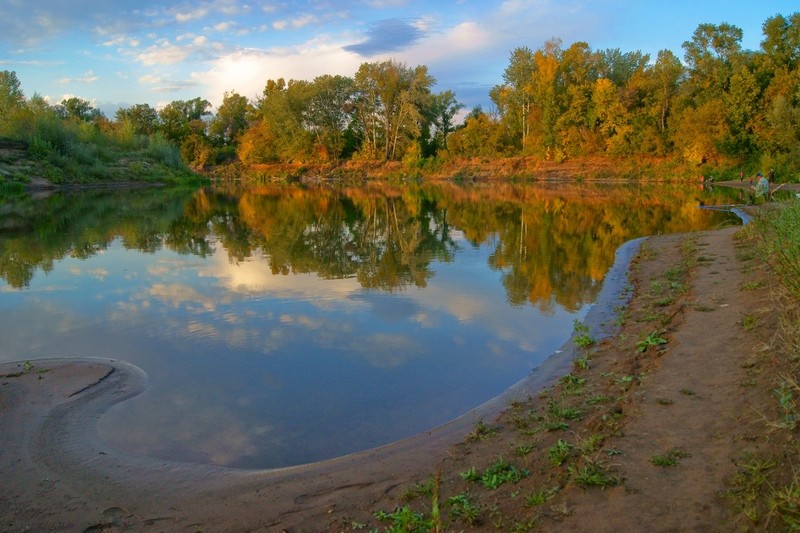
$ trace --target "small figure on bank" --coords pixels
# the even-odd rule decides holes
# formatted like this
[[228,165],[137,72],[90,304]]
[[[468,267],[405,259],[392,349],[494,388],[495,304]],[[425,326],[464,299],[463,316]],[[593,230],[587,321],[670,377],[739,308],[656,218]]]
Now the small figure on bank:
[[766,201],[769,195],[770,184],[766,178],[759,172],[758,172],[756,176],[757,180],[754,190],[755,190],[755,196],[757,202]]
[[768,182],[770,183],[774,183],[774,178],[775,174],[774,169],[770,169],[769,174]]

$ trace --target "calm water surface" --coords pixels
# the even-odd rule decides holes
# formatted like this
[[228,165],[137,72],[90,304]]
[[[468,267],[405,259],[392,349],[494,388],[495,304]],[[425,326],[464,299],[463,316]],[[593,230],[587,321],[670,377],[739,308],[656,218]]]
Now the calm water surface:
[[732,217],[697,205],[736,203],[725,190],[707,191],[687,187],[494,184],[464,187],[452,184],[394,186],[375,184],[353,189],[310,188],[275,185],[246,189],[113,191],[60,194],[0,206],[0,362],[55,357],[110,357],[140,366],[149,377],[146,393],[116,406],[99,421],[101,437],[124,450],[160,458],[243,467],[276,467],[320,460],[387,443],[440,425],[497,395],[532,371],[571,335],[574,319],[582,319],[595,299],[618,246],[629,239],[650,234],[704,229],[731,222]]

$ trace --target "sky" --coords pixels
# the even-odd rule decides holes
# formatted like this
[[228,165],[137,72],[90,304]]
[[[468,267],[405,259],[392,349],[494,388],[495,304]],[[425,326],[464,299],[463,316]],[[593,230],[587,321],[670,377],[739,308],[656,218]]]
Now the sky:
[[659,50],[668,49],[683,59],[682,43],[689,40],[700,23],[730,23],[743,30],[742,48],[757,50],[763,37],[761,29],[764,20],[777,14],[788,16],[800,10],[796,0],[668,0],[451,0],[429,1],[401,0],[160,0],[0,0],[0,70],[15,71],[27,98],[37,93],[54,104],[73,96],[86,99],[112,119],[117,108],[145,103],[158,108],[172,101],[204,97],[216,107],[230,90],[254,100],[263,90],[267,80],[276,78],[311,80],[323,74],[353,76],[362,63],[392,59],[411,67],[423,64],[437,81],[434,91],[452,90],[468,110],[477,105],[491,111],[490,88],[501,83],[511,53],[516,47],[541,48],[548,39],[560,38],[565,48],[576,41],[586,41],[593,50],[618,49],[623,52],[640,51],[655,59]]

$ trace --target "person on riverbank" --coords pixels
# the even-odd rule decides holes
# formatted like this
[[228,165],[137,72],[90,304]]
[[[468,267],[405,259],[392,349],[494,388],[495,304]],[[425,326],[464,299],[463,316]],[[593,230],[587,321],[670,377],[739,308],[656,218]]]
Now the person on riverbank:
[[763,176],[761,172],[758,172],[756,176],[757,180],[756,184],[754,188],[755,192],[755,197],[756,203],[763,203],[768,199],[770,186],[769,181]]

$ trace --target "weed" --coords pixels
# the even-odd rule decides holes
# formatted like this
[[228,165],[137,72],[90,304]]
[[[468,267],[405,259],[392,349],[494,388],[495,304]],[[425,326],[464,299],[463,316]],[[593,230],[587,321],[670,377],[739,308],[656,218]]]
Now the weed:
[[581,410],[576,407],[560,405],[551,398],[548,401],[548,412],[555,418],[566,420],[578,420],[581,418],[582,414]]
[[572,452],[574,446],[561,439],[559,439],[548,451],[548,457],[551,463],[555,466],[561,466],[568,459]]
[[614,486],[620,484],[623,480],[619,477],[610,475],[605,465],[598,461],[588,460],[581,469],[574,465],[569,466],[569,471],[575,483],[584,488],[595,486],[602,487]]
[[573,362],[573,366],[576,370],[580,369],[581,370],[587,370],[589,367],[589,360],[586,356],[575,359]]
[[515,447],[514,450],[515,455],[522,457],[527,455],[536,449],[536,446],[529,444],[523,444]]
[[662,455],[655,455],[651,457],[650,462],[656,466],[662,467],[677,466],[680,459],[689,457],[692,455],[679,448],[675,448]]
[[588,348],[596,343],[596,339],[595,339],[589,335],[589,330],[587,326],[576,319],[573,322],[574,335],[573,340],[574,344],[580,348]]
[[683,388],[679,390],[680,393],[689,396],[693,396],[697,394],[696,392],[690,389],[684,388]]
[[507,482],[516,483],[531,474],[526,470],[520,470],[500,457],[491,466],[484,471],[480,478],[480,483],[485,487],[491,490],[496,489]]
[[576,395],[581,393],[584,386],[586,382],[586,379],[575,376],[571,373],[562,377],[559,381],[561,385],[562,390],[567,394]]
[[750,331],[756,328],[758,324],[758,317],[753,314],[748,313],[744,315],[741,322],[742,326],[745,331]]
[[512,524],[509,530],[509,533],[524,533],[533,530],[536,526],[536,519],[532,518],[521,522],[517,521]]
[[603,438],[597,434],[593,434],[587,437],[579,439],[579,441],[576,448],[580,454],[585,456],[590,454],[598,450],[603,442]]
[[658,398],[655,400],[657,404],[663,405],[673,405],[674,401],[670,399],[666,398]]
[[674,298],[670,297],[667,297],[656,300],[654,303],[657,307],[666,307],[670,305],[674,302]]
[[492,425],[486,424],[481,418],[475,425],[472,432],[467,437],[467,441],[481,441],[491,437],[499,433],[500,427],[496,425]]
[[797,423],[800,418],[794,396],[795,391],[798,391],[798,384],[791,376],[785,375],[779,383],[778,387],[773,390],[773,394],[777,397],[781,413],[781,418],[779,422],[772,425],[791,430],[796,427]]
[[726,496],[735,504],[742,513],[754,523],[759,522],[761,515],[759,500],[765,493],[764,486],[768,484],[768,477],[776,465],[771,461],[751,459],[741,467],[740,471],[730,479],[731,488],[726,492]]
[[450,507],[450,517],[455,520],[461,520],[470,525],[475,525],[479,523],[480,519],[480,508],[470,501],[468,495],[462,493],[448,498],[447,502]]
[[540,489],[526,497],[526,505],[530,507],[534,507],[542,505],[552,498],[554,496],[560,492],[560,488],[558,487],[547,489]]
[[694,306],[694,309],[699,312],[711,312],[716,310],[716,308],[704,305],[698,304]]
[[742,290],[755,290],[766,286],[766,282],[763,280],[756,280],[752,281],[745,282],[741,285]]
[[400,498],[404,501],[411,501],[424,496],[429,497],[433,494],[435,481],[434,476],[430,476],[426,481],[414,483],[408,488],[406,490]]
[[637,351],[641,352],[645,352],[648,348],[648,347],[661,345],[667,343],[666,339],[660,336],[660,331],[654,331],[642,340],[636,343]]
[[396,508],[394,512],[378,511],[374,514],[375,518],[384,522],[388,522],[394,527],[389,531],[415,531],[424,532],[431,531],[433,527],[433,521],[425,517],[423,513],[415,511],[408,506],[405,506]]
[[610,399],[610,398],[604,395],[597,395],[586,399],[585,402],[588,405],[595,405],[601,403],[605,403],[611,400]]

